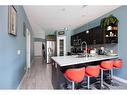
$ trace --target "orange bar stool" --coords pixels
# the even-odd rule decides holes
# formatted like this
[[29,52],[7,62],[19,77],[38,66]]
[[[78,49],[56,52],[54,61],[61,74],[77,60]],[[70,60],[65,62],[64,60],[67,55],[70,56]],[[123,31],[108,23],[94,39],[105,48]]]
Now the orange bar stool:
[[114,68],[119,68],[119,69],[123,67],[123,60],[121,59],[116,59],[118,60],[113,60],[115,61],[113,65]]
[[87,66],[85,70],[85,73],[87,77],[87,89],[91,89],[90,86],[90,77],[98,77],[100,73],[100,66],[98,65],[96,66]]
[[72,82],[72,89],[75,89],[75,83],[79,83],[80,82],[84,79],[85,71],[85,67],[81,68],[67,69],[64,74],[64,75],[66,78],[68,80]]
[[106,61],[102,61],[100,65],[101,69],[101,89],[106,89],[104,88],[103,79],[103,71],[106,70],[112,70],[113,68],[114,61],[112,60],[108,60]]
[[[116,59],[115,61],[114,59],[113,68],[117,69],[121,69],[123,66],[123,60],[121,59]],[[111,84],[109,85],[115,86],[119,86],[119,84],[111,82]],[[111,70],[111,79],[112,81],[113,74],[113,70]]]

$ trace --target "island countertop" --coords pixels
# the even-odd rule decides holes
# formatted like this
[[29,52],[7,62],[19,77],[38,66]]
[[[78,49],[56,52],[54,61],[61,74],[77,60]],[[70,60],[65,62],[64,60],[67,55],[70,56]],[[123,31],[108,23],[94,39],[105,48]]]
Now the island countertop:
[[102,55],[98,55],[94,57],[87,57],[87,60],[86,57],[78,58],[77,55],[73,55],[71,56],[61,56],[51,57],[58,65],[62,67],[62,66],[66,66],[79,64],[84,63],[82,64],[86,63],[91,62],[104,60],[113,59],[119,58],[119,56],[110,56]]

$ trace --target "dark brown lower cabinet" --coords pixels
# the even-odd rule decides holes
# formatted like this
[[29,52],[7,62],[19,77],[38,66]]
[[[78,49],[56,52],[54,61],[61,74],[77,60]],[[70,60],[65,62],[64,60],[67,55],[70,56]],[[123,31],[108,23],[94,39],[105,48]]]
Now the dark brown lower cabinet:
[[63,89],[63,85],[66,84],[67,81],[65,77],[64,78],[64,74],[61,70],[60,66],[58,66],[55,62],[53,63],[52,64],[52,81],[51,79],[54,90],[55,89]]

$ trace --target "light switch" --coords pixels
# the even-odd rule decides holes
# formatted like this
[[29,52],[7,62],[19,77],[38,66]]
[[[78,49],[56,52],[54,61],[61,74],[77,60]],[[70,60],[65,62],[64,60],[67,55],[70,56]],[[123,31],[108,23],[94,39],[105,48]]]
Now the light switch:
[[17,50],[17,54],[20,55],[21,54],[21,50]]

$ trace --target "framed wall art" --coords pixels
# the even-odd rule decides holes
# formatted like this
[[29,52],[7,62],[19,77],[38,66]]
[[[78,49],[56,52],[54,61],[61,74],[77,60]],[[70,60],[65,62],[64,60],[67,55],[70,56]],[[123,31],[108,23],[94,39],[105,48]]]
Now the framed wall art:
[[16,34],[16,24],[17,12],[15,8],[13,7],[15,6],[9,6],[8,12],[9,14],[8,20],[9,18],[8,22],[9,34],[16,36],[17,32]]

